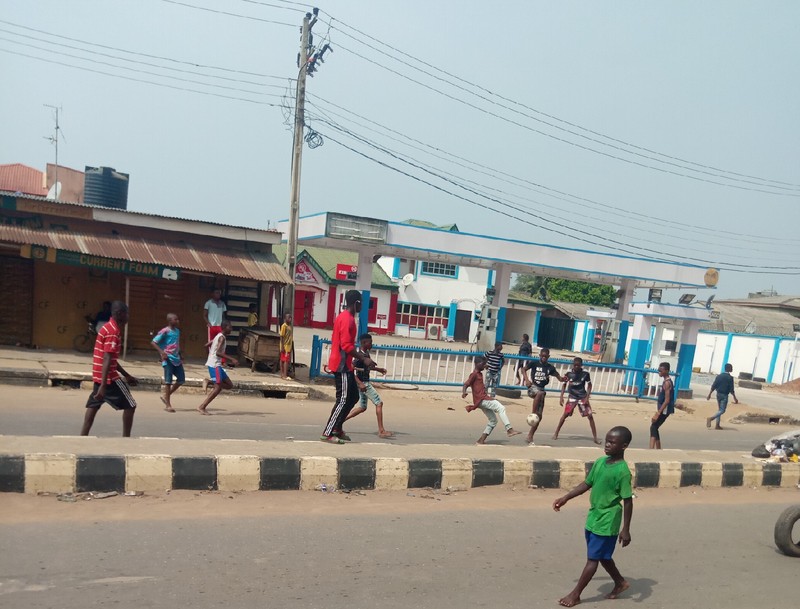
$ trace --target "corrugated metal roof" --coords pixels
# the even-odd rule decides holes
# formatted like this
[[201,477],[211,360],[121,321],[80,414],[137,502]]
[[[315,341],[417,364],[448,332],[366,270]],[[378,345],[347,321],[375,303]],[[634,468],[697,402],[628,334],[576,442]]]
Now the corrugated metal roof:
[[47,193],[47,189],[45,185],[44,173],[34,168],[21,164],[17,163],[13,164],[0,165],[0,190],[7,191],[11,193],[21,192],[25,194],[44,197]]
[[418,227],[429,228],[433,228],[447,231],[452,232],[459,232],[457,225],[455,223],[443,225],[435,225],[435,224],[425,220],[409,219],[402,221],[402,224],[405,224]]
[[[118,212],[121,214],[135,214],[141,216],[184,221],[185,222],[194,222],[211,225],[253,231],[280,234],[280,231],[273,228],[262,228],[250,227],[228,224],[213,221],[193,219],[181,217],[150,213],[128,209],[120,209],[114,208],[67,201],[49,199],[46,197],[47,191],[38,194],[26,193],[23,190],[23,198],[31,200],[44,201],[61,205],[92,209],[98,209],[110,212]],[[0,196],[16,196],[18,192],[4,187],[0,186]]]
[[732,304],[749,307],[789,308],[790,309],[800,309],[800,297],[796,296],[791,296],[779,295],[777,296],[769,296],[740,299],[719,299],[714,303]]
[[[358,254],[354,252],[302,245],[298,247],[298,257],[304,250],[311,256],[320,268],[329,278],[335,279],[337,264],[358,265]],[[396,288],[397,284],[393,282],[379,264],[373,263],[372,285]],[[273,245],[273,251],[281,262],[285,261],[286,253],[286,244]]]
[[291,282],[286,271],[273,254],[248,252],[203,245],[195,245],[182,241],[167,242],[162,240],[112,235],[101,235],[49,230],[37,230],[16,226],[0,225],[0,241],[36,245],[115,259],[163,265],[170,267],[219,275],[274,283],[287,284]]
[[737,333],[750,333],[775,336],[794,336],[793,326],[799,322],[798,318],[787,312],[774,309],[761,309],[749,306],[744,306],[737,304],[714,302],[712,309],[719,313],[720,317],[702,324],[700,329]]

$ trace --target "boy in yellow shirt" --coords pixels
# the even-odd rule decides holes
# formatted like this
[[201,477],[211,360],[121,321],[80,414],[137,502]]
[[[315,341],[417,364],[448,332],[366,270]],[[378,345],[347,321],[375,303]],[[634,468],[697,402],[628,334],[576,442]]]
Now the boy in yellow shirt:
[[293,350],[293,338],[292,315],[287,313],[284,317],[284,322],[280,328],[280,345],[281,347],[280,360],[281,379],[291,379],[288,373],[289,365]]

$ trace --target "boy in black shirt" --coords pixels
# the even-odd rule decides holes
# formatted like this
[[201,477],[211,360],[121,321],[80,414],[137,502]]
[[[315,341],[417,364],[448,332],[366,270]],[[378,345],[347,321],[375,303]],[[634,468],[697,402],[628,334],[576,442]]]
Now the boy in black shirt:
[[[533,437],[540,423],[543,416],[543,410],[546,393],[545,387],[549,382],[549,378],[553,376],[563,383],[566,377],[561,377],[554,366],[548,362],[550,354],[549,348],[542,348],[537,361],[532,360],[528,362],[523,370],[524,383],[528,388],[528,393],[529,397],[533,398],[532,409],[532,413],[539,415],[539,421],[530,427],[527,438],[528,445],[534,446]],[[529,381],[527,374],[528,369],[531,371],[531,377]]]
[[[381,398],[370,382],[370,369],[385,375],[387,369],[375,367],[366,367],[362,360],[354,359],[353,363],[356,383],[359,391],[360,402],[358,406],[354,407],[345,420],[346,421],[366,411],[369,400],[375,405],[378,428],[378,434],[380,438],[390,438],[394,436],[393,432],[388,431],[384,428],[382,411],[383,403]],[[372,347],[372,335],[364,333],[359,337],[360,353],[366,358],[370,357],[370,351]]]
[[[553,437],[554,441],[558,439],[558,435],[567,417],[571,416],[576,406],[583,417],[588,418],[595,444],[600,444],[589,400],[592,389],[590,374],[582,368],[583,359],[576,356],[573,361],[573,369],[565,375],[560,396],[560,405],[565,408]],[[564,403],[564,394],[568,387],[568,397],[567,404]]]

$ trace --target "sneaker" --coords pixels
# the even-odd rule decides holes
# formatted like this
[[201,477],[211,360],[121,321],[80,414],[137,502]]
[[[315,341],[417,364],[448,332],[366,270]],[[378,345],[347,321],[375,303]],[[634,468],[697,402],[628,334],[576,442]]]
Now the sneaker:
[[351,440],[350,436],[343,432],[339,432],[338,436],[339,438],[340,439],[344,441],[350,442]]
[[320,437],[320,441],[335,444],[345,444],[345,442],[341,439],[336,436],[326,436],[324,435]]

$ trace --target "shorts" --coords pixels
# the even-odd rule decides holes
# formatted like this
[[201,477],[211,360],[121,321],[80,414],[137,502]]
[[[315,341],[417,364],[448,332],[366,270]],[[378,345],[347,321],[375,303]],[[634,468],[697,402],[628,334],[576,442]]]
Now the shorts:
[[208,327],[208,342],[212,341],[214,337],[222,332],[222,327],[220,326],[212,326]]
[[177,384],[181,385],[185,383],[185,371],[182,364],[174,364],[168,360],[163,363],[164,373],[164,380],[166,385],[171,385],[173,381],[173,376],[174,376]]
[[229,378],[222,366],[218,366],[216,367],[208,367],[209,375],[211,381],[217,384],[220,384],[229,379]]
[[99,400],[95,398],[95,394],[100,387],[100,383],[94,383],[92,392],[86,404],[86,408],[92,408],[99,409],[104,402],[109,404],[114,410],[127,410],[136,408],[136,403],[131,394],[127,383],[120,378],[113,381],[106,386],[106,391],[103,399]]
[[546,390],[542,387],[533,384],[527,389],[527,393],[530,398],[535,398],[537,395],[542,394],[542,402],[546,397]]
[[587,546],[587,556],[588,560],[594,560],[598,561],[607,560],[612,560],[614,550],[618,539],[618,535],[608,536],[603,536],[595,534],[588,530],[585,530],[585,535]]
[[290,362],[291,360],[291,352],[281,351],[280,356],[280,362]]
[[571,416],[576,405],[582,417],[587,417],[592,415],[592,410],[590,405],[588,401],[582,401],[576,398],[569,397],[567,401],[565,408],[565,413],[569,416]]
[[382,401],[379,395],[370,382],[366,382],[364,391],[359,390],[360,398],[360,408],[364,410],[368,407],[368,400],[372,402],[375,406],[382,404]]

